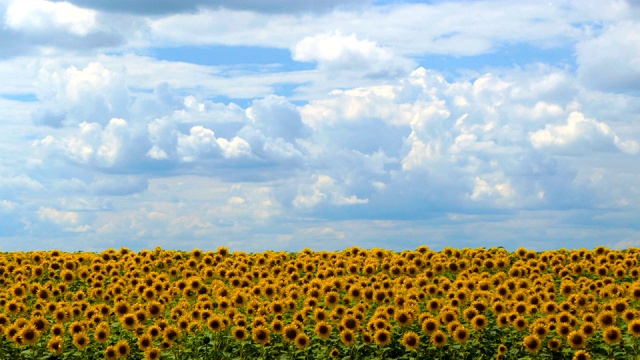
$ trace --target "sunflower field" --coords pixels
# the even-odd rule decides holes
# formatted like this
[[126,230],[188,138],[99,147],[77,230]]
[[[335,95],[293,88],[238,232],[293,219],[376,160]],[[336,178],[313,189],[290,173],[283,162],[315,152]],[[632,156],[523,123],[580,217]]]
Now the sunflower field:
[[125,248],[106,250],[100,253],[48,251],[0,253],[0,359],[425,359],[640,359],[640,269],[637,249],[615,250],[604,248],[536,252],[522,248],[510,253],[502,248],[458,249],[446,248],[438,253],[423,245],[414,251],[351,248],[338,252],[316,252],[306,249],[300,252],[231,253],[225,246],[213,251],[171,251],[158,248],[135,253]]

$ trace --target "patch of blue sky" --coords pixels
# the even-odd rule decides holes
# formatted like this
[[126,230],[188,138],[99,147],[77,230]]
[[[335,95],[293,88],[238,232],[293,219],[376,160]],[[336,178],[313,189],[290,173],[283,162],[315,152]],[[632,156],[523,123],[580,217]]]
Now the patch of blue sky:
[[310,70],[315,68],[315,64],[311,63],[299,62],[293,60],[289,49],[263,47],[251,46],[235,46],[212,45],[208,46],[188,46],[153,48],[149,49],[149,55],[159,60],[172,61],[178,61],[201,65],[212,66],[230,66],[237,68],[240,66],[257,65],[264,71],[295,71]]
[[39,100],[35,94],[31,93],[26,93],[22,94],[0,94],[1,98],[13,101],[26,102],[35,102],[39,101]]
[[572,68],[576,68],[575,55],[572,47],[564,47],[544,48],[528,43],[517,43],[504,46],[493,52],[474,56],[464,56],[442,55],[437,54],[413,57],[414,60],[422,67],[440,72],[451,80],[470,71],[474,71],[485,72],[493,68],[500,68],[522,66],[538,63],[543,63],[552,66],[563,67],[568,66]]

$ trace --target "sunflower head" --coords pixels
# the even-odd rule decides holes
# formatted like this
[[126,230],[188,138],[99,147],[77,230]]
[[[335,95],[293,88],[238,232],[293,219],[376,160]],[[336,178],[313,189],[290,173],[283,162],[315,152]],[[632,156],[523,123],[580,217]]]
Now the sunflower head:
[[81,333],[74,334],[73,337],[73,343],[75,347],[81,350],[82,350],[86,348],[89,344],[90,340],[88,336],[85,332],[79,332]]
[[591,358],[591,354],[583,350],[577,350],[572,359],[573,360],[590,360]]
[[254,341],[258,344],[263,345],[268,344],[270,341],[270,332],[265,326],[259,325],[261,326],[253,327],[252,330],[252,337]]
[[558,338],[552,338],[547,342],[547,346],[550,350],[555,351],[559,350],[561,348],[562,344],[562,340]]
[[606,343],[611,345],[619,343],[622,337],[622,335],[621,331],[618,327],[614,326],[609,326],[603,330],[602,335],[603,338]]
[[20,329],[19,333],[18,333],[21,338],[23,343],[29,345],[35,344],[40,336],[40,334],[35,325],[31,324],[32,323],[27,323],[25,326]]
[[295,343],[299,350],[300,349],[301,350],[305,348],[309,345],[309,338],[304,332],[300,332],[295,339]]
[[374,340],[377,345],[381,347],[383,347],[390,343],[391,339],[391,334],[388,330],[384,329],[380,329],[375,332],[374,336]]
[[487,327],[488,323],[488,322],[487,318],[483,315],[482,314],[475,316],[471,321],[471,325],[475,331],[479,331]]
[[442,347],[446,345],[447,341],[447,337],[445,332],[441,330],[438,329],[431,334],[430,340],[433,345],[437,347]]
[[[291,342],[295,341],[295,340],[298,335],[298,327],[294,324],[290,324],[286,326],[282,329],[282,331],[283,335],[286,340]],[[273,324],[272,322],[272,326],[273,328]]]
[[571,331],[567,337],[567,341],[568,345],[574,349],[579,349],[585,346],[587,341],[587,336],[581,331]]
[[419,335],[412,331],[407,331],[403,336],[402,341],[402,345],[406,348],[412,350],[414,350],[418,348],[420,344],[420,340]]
[[130,346],[127,340],[121,340],[113,347],[115,347],[115,351],[117,355],[117,357],[128,357],[130,353]]
[[248,332],[245,327],[239,326],[235,326],[232,331],[232,334],[235,340],[239,342],[246,340],[248,336]]
[[465,327],[461,325],[456,327],[452,334],[453,337],[456,342],[465,344],[469,339],[470,337],[470,331]]
[[328,323],[324,321],[319,321],[321,322],[316,323],[315,328],[314,330],[316,335],[322,339],[327,339],[331,336],[332,326]]
[[63,350],[64,342],[63,338],[59,336],[54,336],[48,341],[47,345],[47,349],[51,352],[55,353],[56,354],[61,354]]
[[523,340],[523,344],[526,350],[533,354],[537,353],[540,349],[542,345],[541,341],[537,336],[533,335],[527,335]]

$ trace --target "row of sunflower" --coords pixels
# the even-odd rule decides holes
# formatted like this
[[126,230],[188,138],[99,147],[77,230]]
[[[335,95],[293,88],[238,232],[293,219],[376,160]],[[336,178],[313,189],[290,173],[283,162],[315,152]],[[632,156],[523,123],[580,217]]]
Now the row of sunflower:
[[48,251],[0,253],[0,359],[122,359],[229,359],[335,358],[350,359],[409,358],[424,359],[577,359],[606,358],[625,359],[638,357],[640,330],[640,268],[636,249],[612,250],[605,248],[535,252],[523,248],[511,253],[502,248],[458,249],[446,248],[438,253],[423,245],[413,251],[396,252],[380,249],[350,248],[340,252],[316,252],[306,249],[300,252],[231,253],[224,247],[206,252],[196,249],[188,252],[157,249],[138,251],[108,249],[100,253]]

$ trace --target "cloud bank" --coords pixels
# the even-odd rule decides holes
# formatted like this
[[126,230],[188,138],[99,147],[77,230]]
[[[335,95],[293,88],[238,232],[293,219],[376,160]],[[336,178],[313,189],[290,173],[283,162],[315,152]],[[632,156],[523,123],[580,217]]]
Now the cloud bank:
[[[3,2],[0,43],[7,51],[0,55],[0,73],[9,80],[0,85],[0,137],[8,151],[0,159],[0,238],[7,250],[46,248],[98,250],[108,247],[214,248],[222,244],[243,251],[319,249],[336,249],[352,246],[392,248],[490,246],[543,248],[638,245],[640,127],[638,123],[638,17],[629,3],[613,1],[582,6],[570,1],[554,4],[533,3],[519,6],[497,0],[461,5],[447,1],[430,4],[350,2],[182,2],[104,2],[28,0]],[[264,58],[231,63],[201,57],[224,57],[239,48]],[[161,58],[180,46],[180,60]],[[492,59],[514,59],[496,66]]]

